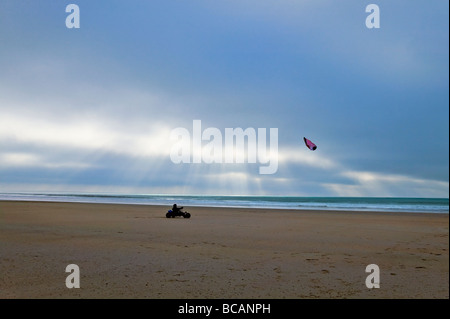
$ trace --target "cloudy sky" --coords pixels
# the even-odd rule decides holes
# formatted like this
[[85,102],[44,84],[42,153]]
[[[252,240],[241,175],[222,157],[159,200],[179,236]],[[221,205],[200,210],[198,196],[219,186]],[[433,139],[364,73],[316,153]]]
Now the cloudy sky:
[[[61,1],[1,0],[0,5],[0,192],[71,192],[334,196],[376,196],[449,197],[449,2],[442,0],[391,1],[269,0],[243,0]],[[266,165],[259,156],[256,163],[174,163],[169,156],[179,141],[170,138],[174,129],[182,128],[191,133],[192,155],[196,152],[193,131],[193,120],[201,120],[201,129],[214,128],[225,136],[226,128],[266,128],[268,141],[270,128],[278,128],[278,166],[275,174],[259,174],[259,168]],[[380,10],[380,29],[366,28],[366,5],[376,3]],[[80,9],[80,28],[66,28],[66,5],[76,3]],[[314,152],[307,149],[302,140],[305,135],[319,146]],[[201,146],[211,145],[206,139]]]

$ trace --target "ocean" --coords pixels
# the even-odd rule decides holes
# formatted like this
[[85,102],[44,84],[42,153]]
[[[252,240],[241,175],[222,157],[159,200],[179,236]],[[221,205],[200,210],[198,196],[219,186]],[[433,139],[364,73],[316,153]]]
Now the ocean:
[[449,213],[449,198],[401,198],[379,197],[306,197],[284,196],[222,196],[200,195],[177,195],[123,194],[49,193],[0,193],[0,200],[37,201],[68,202],[99,203],[134,204],[147,205],[161,205],[170,207],[175,203],[186,208],[198,206],[219,207],[262,208],[287,209],[294,210],[306,209],[311,210],[338,210],[361,211],[375,211],[433,213]]

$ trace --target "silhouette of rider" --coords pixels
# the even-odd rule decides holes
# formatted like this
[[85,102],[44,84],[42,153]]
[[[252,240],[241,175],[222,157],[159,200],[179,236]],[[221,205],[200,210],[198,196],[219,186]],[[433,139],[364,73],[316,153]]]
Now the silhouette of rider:
[[184,207],[178,207],[177,204],[174,204],[172,208],[173,213],[180,213],[181,211]]

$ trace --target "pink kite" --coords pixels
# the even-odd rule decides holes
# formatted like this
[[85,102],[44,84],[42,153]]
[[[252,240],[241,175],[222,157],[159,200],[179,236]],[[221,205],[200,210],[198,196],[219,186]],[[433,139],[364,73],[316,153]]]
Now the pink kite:
[[317,146],[312,142],[304,137],[304,141],[306,145],[309,149],[313,151],[317,149]]

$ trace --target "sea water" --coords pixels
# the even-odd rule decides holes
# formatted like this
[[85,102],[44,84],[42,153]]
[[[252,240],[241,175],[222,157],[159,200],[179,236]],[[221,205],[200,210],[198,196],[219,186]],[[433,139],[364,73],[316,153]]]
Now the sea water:
[[182,195],[128,194],[58,193],[0,193],[0,200],[39,201],[66,202],[103,203],[157,205],[171,206],[175,203],[180,206],[189,207],[199,206],[214,207],[266,208],[282,209],[333,210],[364,211],[416,212],[439,213],[449,213],[449,198],[404,198],[382,197],[307,197],[285,196],[222,196],[200,195]]

